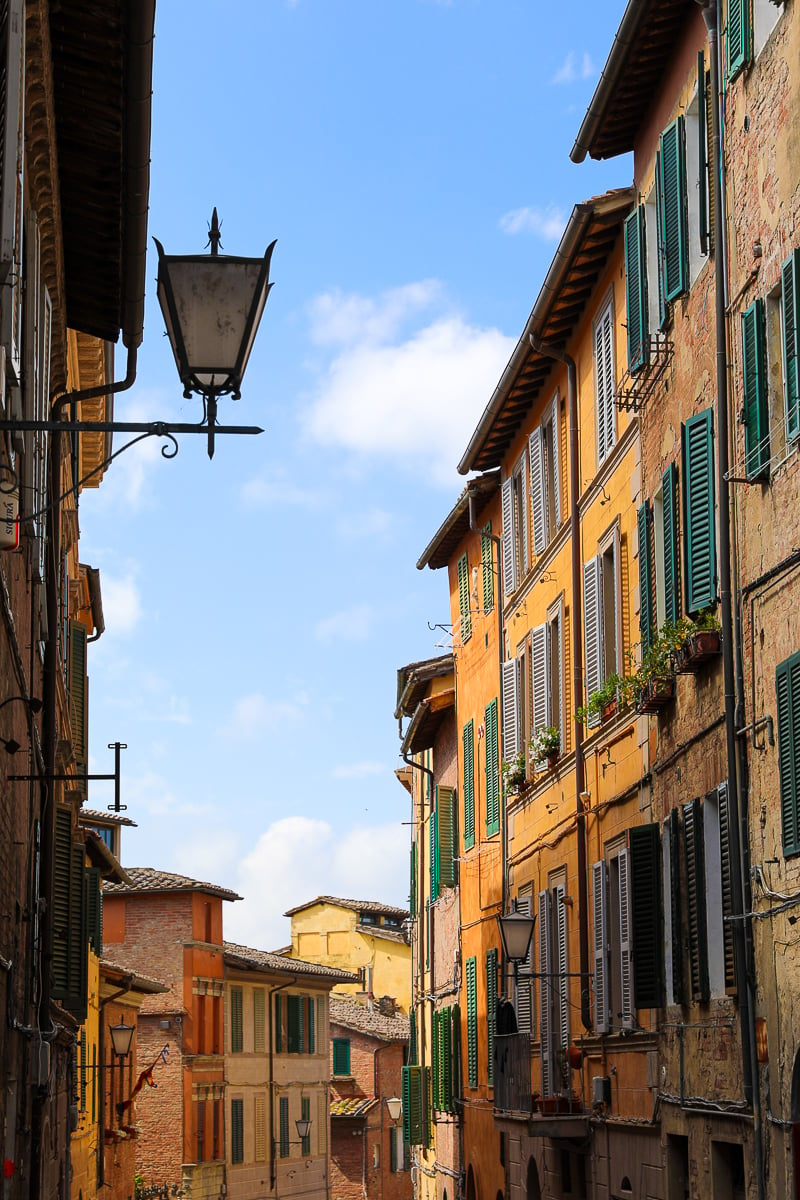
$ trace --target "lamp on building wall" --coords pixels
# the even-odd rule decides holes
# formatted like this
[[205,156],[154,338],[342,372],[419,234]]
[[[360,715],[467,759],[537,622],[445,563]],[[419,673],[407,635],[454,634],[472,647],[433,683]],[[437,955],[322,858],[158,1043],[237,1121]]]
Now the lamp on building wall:
[[390,1119],[395,1123],[400,1120],[402,1113],[402,1102],[400,1098],[392,1097],[385,1100]]
[[127,1025],[123,1020],[120,1023],[109,1027],[114,1054],[121,1060],[126,1058],[130,1053],[132,1040],[135,1030],[135,1026]]
[[497,921],[503,948],[504,957],[516,966],[527,958],[529,953],[536,920],[535,916],[519,911],[514,911],[509,913],[497,915]]
[[311,1119],[304,1118],[300,1118],[295,1121],[296,1129],[298,1137],[302,1140],[306,1139],[309,1135],[312,1123]]

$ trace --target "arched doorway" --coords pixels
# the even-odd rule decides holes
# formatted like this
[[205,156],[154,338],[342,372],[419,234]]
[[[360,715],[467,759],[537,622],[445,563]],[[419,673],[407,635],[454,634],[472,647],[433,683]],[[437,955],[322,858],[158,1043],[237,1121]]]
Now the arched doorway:
[[541,1191],[539,1179],[538,1168],[535,1159],[531,1157],[528,1163],[526,1179],[526,1200],[541,1200]]
[[466,1200],[477,1200],[477,1194],[473,1169],[471,1165],[470,1165],[467,1172],[466,1191]]

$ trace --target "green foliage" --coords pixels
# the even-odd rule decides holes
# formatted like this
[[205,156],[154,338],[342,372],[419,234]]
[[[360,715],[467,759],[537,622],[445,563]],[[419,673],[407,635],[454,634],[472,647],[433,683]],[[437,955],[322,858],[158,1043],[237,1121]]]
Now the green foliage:
[[531,737],[529,745],[530,758],[532,762],[538,762],[559,753],[561,745],[560,730],[554,726],[545,726]]
[[503,781],[504,792],[513,793],[518,791],[526,785],[526,755],[524,750],[520,751],[508,761],[503,761],[501,770]]

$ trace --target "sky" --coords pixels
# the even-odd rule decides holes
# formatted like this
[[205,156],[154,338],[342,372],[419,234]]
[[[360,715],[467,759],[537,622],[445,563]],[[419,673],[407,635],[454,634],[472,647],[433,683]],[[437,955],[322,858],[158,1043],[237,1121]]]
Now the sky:
[[[399,746],[395,709],[397,668],[442,652],[449,607],[446,572],[416,571],[415,562],[465,485],[455,467],[524,327],[572,206],[587,196],[631,182],[630,160],[574,166],[568,155],[625,5],[622,0],[574,0],[568,7],[504,0],[158,0],[155,43],[150,231],[171,254],[203,251],[214,205],[222,222],[222,253],[258,256],[275,237],[270,296],[238,402],[221,401],[222,422],[264,426],[260,437],[220,437],[211,463],[204,437],[185,436],[171,462],[154,439],[119,455],[98,490],[84,490],[80,510],[82,560],[100,569],[106,631],[89,649],[91,771],[113,770],[112,741],[122,741],[122,800],[137,828],[124,830],[122,863],[176,871],[231,888],[244,898],[225,908],[225,938],[272,950],[290,940],[285,910],[322,893],[407,904],[410,799],[395,777]],[[200,401],[184,400],[155,296],[156,257],[151,242],[144,342],[134,389],[115,398],[116,419],[200,421]],[[93,783],[88,807],[103,809],[113,799],[105,784]]]

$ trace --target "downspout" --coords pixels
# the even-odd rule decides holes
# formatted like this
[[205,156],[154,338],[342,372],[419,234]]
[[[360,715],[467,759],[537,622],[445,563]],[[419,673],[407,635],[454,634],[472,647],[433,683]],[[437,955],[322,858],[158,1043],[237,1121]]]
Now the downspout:
[[[529,337],[532,348],[538,353],[562,363],[567,367],[570,464],[570,535],[571,539],[573,695],[577,698],[583,694],[583,639],[582,616],[580,518],[578,499],[580,493],[578,416],[577,405],[577,372],[575,360],[568,353],[544,343],[532,333]],[[585,791],[585,766],[583,754],[583,724],[576,718],[574,724],[575,752],[575,787],[577,850],[579,940],[581,1001],[581,1019],[585,1028],[591,1031],[592,1025],[589,987],[588,888],[586,829],[586,819],[582,795]]]
[[[425,990],[424,981],[424,958],[420,950],[420,937],[417,938],[420,1008],[420,1026],[417,1033],[418,1056],[423,1066],[425,1062],[425,1036],[424,1003]],[[425,849],[424,818],[424,795],[420,795],[420,822],[418,888],[420,904],[423,896]],[[408,752],[401,752],[401,758],[410,768],[418,770],[429,778],[431,789],[433,789],[434,771],[409,757]],[[424,910],[422,904],[418,915],[419,927],[422,931],[422,940],[425,936]],[[402,718],[398,722],[398,731],[402,741]],[[412,820],[414,807],[412,791]],[[412,1009],[414,1006],[414,999],[412,993]]]
[[274,1129],[274,1008],[272,1001],[274,995],[297,982],[298,977],[294,976],[283,984],[268,989],[269,1023],[269,1133],[270,1159],[270,1190],[275,1192],[277,1180]]
[[[743,689],[741,685],[737,704],[734,643],[737,661],[741,662],[741,630],[738,617],[736,631],[733,626],[730,498],[728,478],[729,460],[729,425],[725,264],[727,255],[721,146],[720,79],[719,66],[719,0],[707,0],[702,11],[708,34],[712,103],[713,166],[719,187],[714,216],[714,242],[718,255],[715,273],[716,370],[720,549],[719,577],[722,635],[724,696],[731,848],[733,917],[746,913],[743,882],[748,854],[747,804],[744,795],[746,775],[742,776],[742,802],[740,806],[737,740],[737,723],[741,725]],[[753,942],[745,937],[746,921],[733,920],[737,988],[741,1031],[745,1098],[753,1109],[754,1157],[758,1200],[765,1200],[766,1193],[764,1173],[760,1093],[755,1031],[754,993],[751,956]]]

